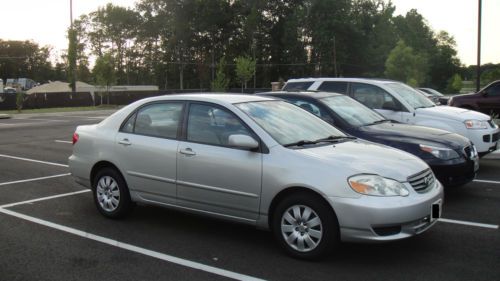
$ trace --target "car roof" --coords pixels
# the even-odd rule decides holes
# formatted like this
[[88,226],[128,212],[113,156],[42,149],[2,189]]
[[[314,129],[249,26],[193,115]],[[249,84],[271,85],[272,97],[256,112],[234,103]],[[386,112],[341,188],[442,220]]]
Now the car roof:
[[289,79],[286,83],[293,82],[309,82],[324,81],[328,81],[349,82],[359,82],[378,83],[384,84],[389,83],[396,83],[394,82],[400,83],[399,81],[381,78],[343,78],[345,77],[338,78],[324,77],[321,77],[317,78],[303,78]]
[[276,96],[285,95],[301,97],[311,97],[316,99],[320,99],[329,97],[338,96],[342,96],[342,94],[332,92],[314,91],[274,91],[270,92],[258,93],[258,95],[266,96],[268,95],[272,95]]
[[181,94],[165,95],[148,98],[143,100],[146,102],[160,101],[167,100],[183,100],[198,101],[222,103],[229,103],[231,104],[247,102],[258,101],[272,100],[273,99],[262,96],[248,94],[228,93],[184,93],[186,94]]

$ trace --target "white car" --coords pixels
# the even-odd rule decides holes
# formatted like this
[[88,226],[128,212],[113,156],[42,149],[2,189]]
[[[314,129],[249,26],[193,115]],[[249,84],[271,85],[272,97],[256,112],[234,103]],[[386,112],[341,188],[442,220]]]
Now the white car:
[[475,145],[480,156],[498,149],[499,128],[488,115],[471,110],[447,106],[437,106],[419,92],[404,83],[390,80],[354,78],[306,78],[302,79],[289,79],[282,90],[293,91],[301,90],[335,92],[347,95],[355,99],[378,112],[388,119],[404,123],[436,128],[459,134],[471,140]]

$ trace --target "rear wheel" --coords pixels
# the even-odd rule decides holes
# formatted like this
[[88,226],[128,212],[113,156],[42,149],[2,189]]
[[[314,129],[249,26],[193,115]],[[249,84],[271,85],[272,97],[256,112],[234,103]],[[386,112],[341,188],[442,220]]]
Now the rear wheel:
[[93,195],[96,206],[100,213],[109,218],[121,218],[127,215],[132,208],[132,204],[127,186],[125,181],[119,172],[112,168],[107,167],[100,170],[96,175],[93,182]]
[[274,236],[285,251],[290,255],[297,258],[308,259],[315,259],[320,258],[331,251],[337,245],[339,240],[337,219],[331,207],[321,198],[308,193],[302,192],[293,194],[280,202],[277,206],[273,215],[273,221],[272,225]]

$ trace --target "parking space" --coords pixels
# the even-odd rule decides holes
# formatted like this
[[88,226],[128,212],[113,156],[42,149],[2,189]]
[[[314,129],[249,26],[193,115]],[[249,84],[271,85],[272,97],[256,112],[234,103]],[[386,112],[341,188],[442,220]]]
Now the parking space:
[[[228,280],[233,279],[302,280],[497,280],[500,275],[500,231],[497,227],[500,223],[500,159],[482,160],[478,180],[461,188],[446,190],[443,218],[450,220],[440,222],[426,233],[411,239],[383,244],[344,244],[328,259],[317,262],[306,262],[289,258],[280,251],[269,232],[261,231],[248,226],[220,221],[155,207],[137,206],[131,216],[123,220],[109,220],[101,216],[93,205],[91,193],[75,183],[68,175],[67,159],[71,153],[71,136],[76,125],[94,123],[103,118],[102,112],[89,113],[93,119],[77,114],[26,117],[21,121],[37,125],[0,126],[0,211],[0,248],[2,255],[0,262],[1,280],[45,280]],[[1,123],[17,124],[16,118]]]

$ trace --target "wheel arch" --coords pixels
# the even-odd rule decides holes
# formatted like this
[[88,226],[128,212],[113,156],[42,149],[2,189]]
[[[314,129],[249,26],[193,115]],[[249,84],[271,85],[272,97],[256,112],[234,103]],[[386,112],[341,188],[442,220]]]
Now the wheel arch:
[[110,161],[102,160],[93,165],[90,174],[90,179],[92,190],[94,187],[94,179],[98,171],[104,168],[111,168],[115,169],[124,179],[124,177],[122,173],[118,167],[111,162]]
[[330,209],[337,221],[336,222],[338,225],[338,219],[335,211],[331,204],[327,200],[323,195],[316,191],[312,189],[306,187],[298,186],[289,187],[284,189],[274,196],[269,206],[268,213],[268,227],[272,230],[273,219],[276,208],[281,201],[292,194],[297,193],[307,193],[312,195],[323,201],[324,203],[328,205]]

